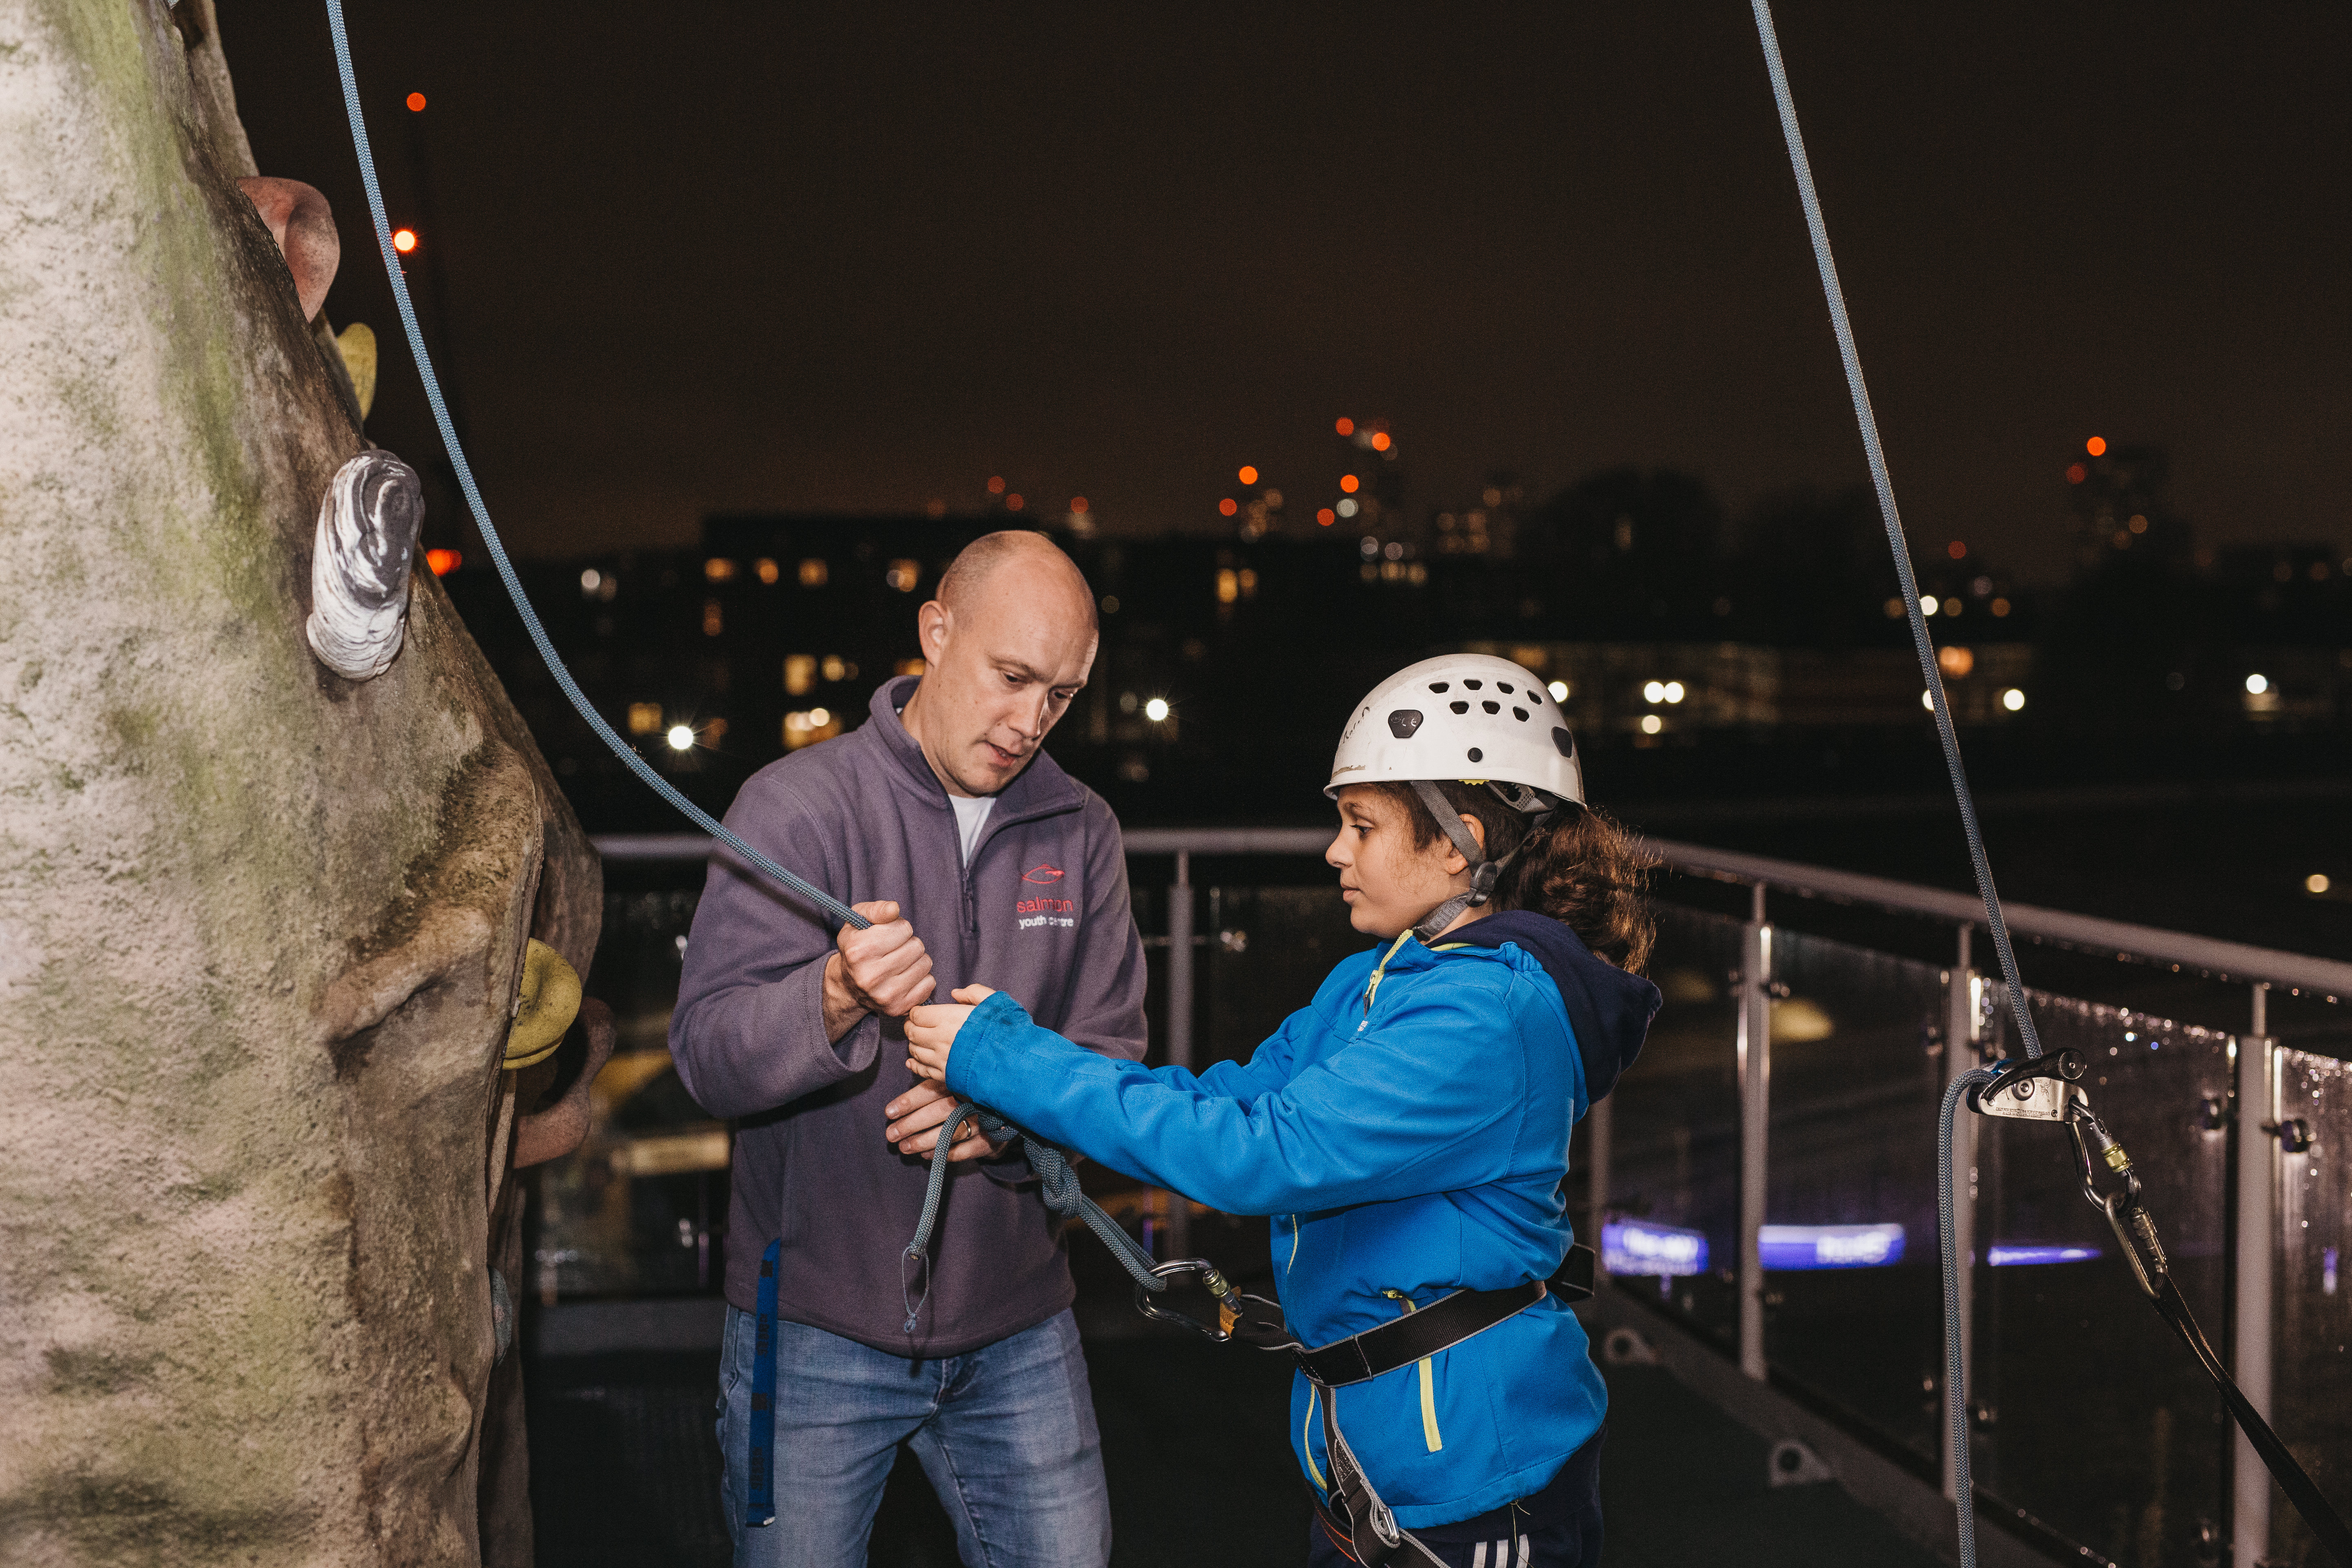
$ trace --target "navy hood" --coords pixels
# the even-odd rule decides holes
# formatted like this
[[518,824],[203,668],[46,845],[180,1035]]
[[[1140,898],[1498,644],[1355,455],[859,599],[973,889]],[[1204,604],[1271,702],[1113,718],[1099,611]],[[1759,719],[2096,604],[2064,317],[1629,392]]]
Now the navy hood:
[[1506,910],[1476,921],[1440,938],[1443,942],[1493,947],[1512,942],[1543,965],[1562,998],[1582,1060],[1589,1101],[1595,1104],[1610,1092],[1621,1073],[1633,1063],[1644,1042],[1649,1026],[1663,1003],[1655,984],[1594,956],[1570,928],[1556,919],[1530,910]]

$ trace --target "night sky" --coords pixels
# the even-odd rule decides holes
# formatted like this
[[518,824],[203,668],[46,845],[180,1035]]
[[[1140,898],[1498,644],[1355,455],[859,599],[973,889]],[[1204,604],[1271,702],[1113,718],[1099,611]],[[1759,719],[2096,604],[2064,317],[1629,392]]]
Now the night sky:
[[[411,261],[496,519],[528,554],[689,543],[706,510],[974,508],[992,473],[1052,512],[1080,493],[1114,530],[1212,529],[1244,461],[1286,489],[1296,520],[1338,496],[1337,416],[1389,420],[1409,476],[1409,508],[1465,504],[1500,468],[1541,493],[1616,462],[1691,468],[1737,510],[1780,487],[1859,483],[1863,466],[1748,13],[1738,4],[1484,8],[1386,5],[605,6],[352,0],[354,47],[396,222],[415,223],[443,269],[441,296]],[[1926,549],[1958,536],[2032,578],[2065,568],[2065,467],[2088,436],[2169,446],[2175,501],[2206,543],[2305,539],[2352,550],[2343,471],[2352,368],[2352,22],[2341,6],[1789,5],[1779,22],[1912,538]],[[336,206],[346,251],[328,314],[375,327],[387,353],[372,436],[416,459],[436,447],[372,247],[320,5],[298,0],[221,0],[221,30],[261,171],[319,184]]]

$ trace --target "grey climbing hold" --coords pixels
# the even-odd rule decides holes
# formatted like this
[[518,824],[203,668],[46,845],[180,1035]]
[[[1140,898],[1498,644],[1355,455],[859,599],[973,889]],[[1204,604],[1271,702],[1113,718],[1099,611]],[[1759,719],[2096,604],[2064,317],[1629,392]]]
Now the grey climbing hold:
[[412,563],[423,515],[422,488],[415,470],[387,452],[373,449],[357,454],[339,469],[320,503],[312,559],[312,608],[306,626],[307,641],[322,663],[351,680],[368,680],[390,667],[402,647],[409,600]]

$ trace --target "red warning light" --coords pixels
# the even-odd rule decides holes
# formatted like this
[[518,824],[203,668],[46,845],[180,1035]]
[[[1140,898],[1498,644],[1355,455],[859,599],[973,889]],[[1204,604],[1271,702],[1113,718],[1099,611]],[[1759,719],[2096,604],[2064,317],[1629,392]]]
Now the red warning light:
[[1025,504],[1024,499],[1017,492],[1006,495],[1004,504],[1009,511],[1021,511]]
[[992,495],[1003,495],[1005,491],[1007,482],[1000,476],[990,478],[986,482],[987,492]]
[[418,244],[417,237],[412,229],[402,228],[395,231],[393,236],[393,243],[394,249],[404,255],[413,252]]
[[1324,527],[1332,527],[1337,516],[1331,508],[1324,508],[1318,510],[1316,515],[1318,525]]
[[1218,510],[1222,516],[1231,517],[1236,514],[1239,505],[1233,498],[1224,498],[1218,502]]
[[2087,470],[2084,465],[2078,463],[2071,465],[2066,471],[2066,477],[2069,484],[2080,484],[2087,476]]
[[430,572],[436,577],[444,576],[455,570],[462,563],[462,554],[459,551],[445,548],[432,548],[425,552],[425,563]]
[[1947,547],[1947,552],[1950,559],[1957,561],[1964,559],[1969,552],[1964,542],[1956,540],[1949,542]]
[[2086,440],[2085,448],[2089,456],[2096,458],[2104,455],[2107,449],[2107,444],[2103,437],[2095,436]]
[[1342,417],[1336,421],[1335,427],[1337,434],[1343,437],[1351,436],[1355,429],[1355,425],[1351,418]]
[[1086,514],[1089,510],[1089,502],[1085,496],[1077,496],[1071,499],[1069,509],[1073,514]]
[[406,108],[413,112],[421,112],[425,109],[427,101],[425,96],[420,92],[413,91],[406,96],[404,100]]

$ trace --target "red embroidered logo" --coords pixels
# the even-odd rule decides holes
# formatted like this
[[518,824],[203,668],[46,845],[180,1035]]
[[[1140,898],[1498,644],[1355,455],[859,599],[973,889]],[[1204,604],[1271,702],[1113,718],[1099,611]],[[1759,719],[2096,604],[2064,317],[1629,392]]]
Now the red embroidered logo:
[[1024,874],[1024,881],[1035,884],[1052,884],[1063,879],[1066,872],[1045,862]]

